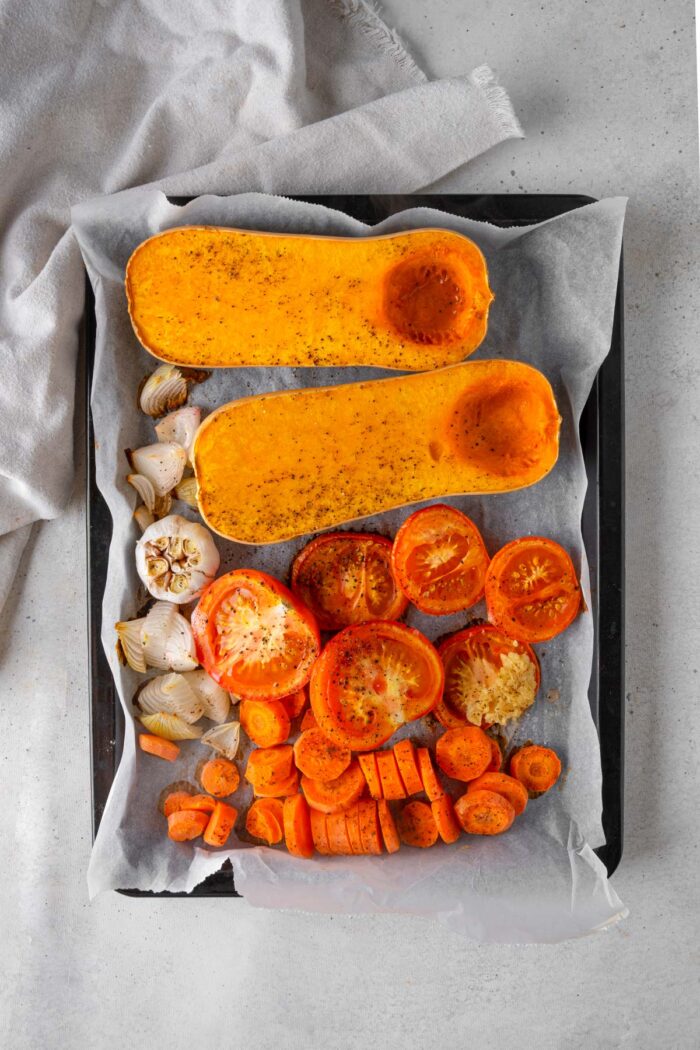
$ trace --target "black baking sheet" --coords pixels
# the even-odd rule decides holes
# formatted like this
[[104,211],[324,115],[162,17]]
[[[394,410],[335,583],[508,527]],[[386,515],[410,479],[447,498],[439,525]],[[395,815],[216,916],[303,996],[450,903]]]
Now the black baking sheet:
[[[583,537],[590,568],[594,629],[594,656],[589,698],[600,741],[602,768],[603,825],[607,843],[595,850],[611,875],[618,866],[623,846],[624,662],[624,418],[623,287],[621,263],[610,351],[599,372],[581,418],[580,433],[588,481],[582,519]],[[86,361],[88,606],[89,672],[92,759],[93,833],[95,837],[122,751],[124,719],[112,676],[101,643],[101,610],[112,525],[109,512],[95,482],[94,439],[89,401],[95,345],[95,311],[91,285],[86,279],[86,299],[82,334]],[[502,226],[534,224],[592,202],[592,197],[563,195],[346,195],[295,197],[342,211],[370,225],[409,208],[426,207]],[[188,894],[153,893],[124,888],[121,892],[134,896],[169,896],[173,897],[236,896],[231,867],[227,864]]]

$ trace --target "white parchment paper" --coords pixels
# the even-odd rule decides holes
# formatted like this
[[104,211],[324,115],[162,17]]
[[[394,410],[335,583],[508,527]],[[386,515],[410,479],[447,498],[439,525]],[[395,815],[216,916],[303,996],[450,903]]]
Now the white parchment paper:
[[[124,752],[95,843],[88,876],[90,895],[112,887],[188,891],[230,857],[238,890],[253,904],[341,912],[401,911],[431,915],[470,936],[489,942],[555,941],[588,932],[621,918],[626,913],[593,849],[602,843],[600,754],[587,694],[592,665],[593,631],[591,615],[584,614],[560,637],[537,647],[543,680],[537,703],[509,733],[515,742],[529,739],[554,747],[563,758],[564,775],[558,787],[530,805],[506,836],[495,839],[464,836],[458,843],[425,851],[408,848],[380,858],[317,858],[312,862],[234,839],[230,849],[213,851],[169,841],[155,803],[162,788],[175,779],[190,779],[205,750],[197,741],[184,743],[177,764],[157,762],[137,749],[131,702],[141,677],[117,662],[113,623],[135,615],[144,597],[134,567],[136,493],[127,485],[124,449],[154,441],[152,425],[136,407],[137,384],[157,364],[138,344],[128,319],[123,283],[125,265],[132,250],[147,237],[168,227],[197,224],[321,234],[368,235],[367,226],[331,209],[261,194],[198,198],[183,208],[169,203],[161,191],[137,189],[79,206],[73,213],[74,225],[95,293],[98,326],[92,398],[98,483],[115,522],[103,606],[103,641],[128,721]],[[596,373],[609,348],[618,271],[625,200],[611,198],[534,226],[506,230],[428,209],[405,210],[371,229],[378,234],[423,227],[446,227],[471,236],[485,253],[495,296],[487,338],[473,358],[505,357],[526,361],[542,370],[552,383],[562,419],[560,458],[549,477],[522,492],[450,500],[478,523],[491,553],[516,536],[535,533],[552,536],[571,551],[590,605],[589,578],[580,527],[586,480],[577,422]],[[207,411],[230,399],[270,390],[386,376],[381,369],[256,369],[218,370],[189,399]],[[292,557],[305,540],[252,549],[218,540],[223,570],[242,565],[264,569],[285,580]],[[479,607],[472,613],[431,619],[412,610],[408,621],[434,639],[485,612]],[[358,522],[391,535],[408,513],[406,509]],[[232,801],[242,808],[251,798],[244,784]],[[405,729],[414,738],[427,730]]]

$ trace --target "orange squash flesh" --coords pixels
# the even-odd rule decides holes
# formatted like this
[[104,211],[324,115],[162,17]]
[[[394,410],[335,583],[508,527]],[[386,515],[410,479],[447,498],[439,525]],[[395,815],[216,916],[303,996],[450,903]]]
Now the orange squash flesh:
[[207,525],[222,536],[242,543],[265,544],[293,538],[408,504],[447,495],[507,492],[531,485],[546,475],[557,460],[560,420],[551,387],[540,371],[520,362],[495,360],[471,362],[427,373],[325,388],[298,389],[246,398],[222,406],[203,421],[196,435],[194,457],[200,511]]
[[213,227],[180,227],[157,235],[142,243],[131,256],[126,269],[126,290],[133,329],[145,349],[163,361],[195,367],[276,366],[344,366],[365,365],[404,370],[425,370],[463,360],[484,340],[492,295],[484,259],[478,247],[465,236],[449,231],[428,229],[364,238],[341,238],[257,232]]

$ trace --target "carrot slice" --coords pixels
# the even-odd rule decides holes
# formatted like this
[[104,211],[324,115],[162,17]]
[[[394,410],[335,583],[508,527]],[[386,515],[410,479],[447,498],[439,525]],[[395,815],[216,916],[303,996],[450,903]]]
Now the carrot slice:
[[225,797],[233,793],[238,788],[240,781],[240,775],[237,767],[233,761],[222,757],[215,757],[201,763],[197,770],[197,778],[204,791],[217,798]]
[[255,787],[254,792],[257,797],[282,799],[287,796],[297,793],[299,786],[299,776],[298,772],[295,768],[286,780],[276,783],[268,787]]
[[209,815],[203,812],[183,810],[178,810],[168,815],[168,835],[173,841],[180,842],[188,841],[198,837],[204,833],[209,821]]
[[285,843],[288,850],[293,855],[309,859],[313,856],[314,846],[311,829],[309,807],[304,797],[299,794],[286,797],[283,804],[283,816]]
[[208,795],[202,794],[188,795],[180,808],[195,811],[193,810],[212,813],[217,803],[215,799]]
[[329,781],[319,781],[302,775],[301,782],[302,790],[309,805],[328,814],[338,812],[347,808],[360,798],[365,788],[365,778],[357,761],[353,761],[347,769],[338,777]]
[[283,804],[279,799],[269,798],[261,798],[254,801],[251,805],[246,816],[246,829],[251,836],[264,840],[271,846],[282,841],[283,835]]
[[468,793],[477,790],[483,790],[492,791],[501,795],[509,801],[513,807],[516,815],[520,815],[524,810],[528,801],[528,792],[524,785],[514,777],[498,772],[486,772],[480,777],[470,782],[467,789]]
[[323,855],[329,855],[331,851],[328,835],[326,814],[311,808],[309,810],[310,822],[313,842],[317,852]]
[[491,760],[485,771],[486,772],[498,772],[501,770],[503,761],[503,754],[500,745],[496,739],[492,737],[488,737],[491,749]]
[[250,739],[261,748],[271,747],[283,743],[289,736],[291,728],[289,716],[283,703],[279,701],[242,700],[239,709],[239,717],[241,726]]
[[163,805],[163,812],[166,818],[181,809],[188,808],[183,804],[187,802],[193,797],[189,793],[178,791],[169,794],[165,799]]
[[511,826],[515,818],[515,810],[509,801],[503,796],[492,791],[482,790],[477,790],[463,794],[455,804],[455,812],[458,820],[463,829],[470,834],[493,835],[504,833]]
[[382,853],[377,805],[375,800],[361,800],[358,804],[358,819],[360,835],[363,852],[369,854],[378,855]]
[[456,817],[453,803],[449,795],[445,794],[439,799],[431,803],[431,808],[438,832],[442,840],[446,843],[452,843],[460,837],[461,833],[461,829]]
[[393,749],[400,775],[407,795],[417,794],[423,791],[423,785],[416,757],[416,750],[411,740],[405,738],[394,745]]
[[393,750],[376,752],[377,766],[382,788],[382,794],[385,799],[393,800],[406,798],[406,794]]
[[172,762],[176,761],[180,753],[180,748],[176,743],[155,735],[143,733],[139,735],[139,745],[142,751],[164,760]]
[[377,764],[377,757],[375,752],[361,753],[357,756],[371,796],[372,798],[377,799],[382,798],[382,787]]
[[383,841],[388,853],[393,853],[399,850],[400,846],[400,840],[395,822],[386,800],[382,799],[377,804],[377,810]]
[[349,749],[329,739],[320,729],[316,728],[302,732],[294,745],[294,758],[297,768],[304,774],[313,779],[323,781],[333,780],[340,776],[350,765],[352,758],[352,753]]
[[436,746],[436,759],[438,765],[446,775],[461,781],[470,781],[483,774],[493,758],[489,739],[480,727],[469,725],[461,727],[448,730],[438,739]]
[[313,728],[317,728],[318,724],[311,708],[309,708],[304,713],[300,726],[302,732]]
[[326,821],[329,845],[331,854],[338,855],[349,855],[353,852],[346,821],[346,811],[339,812],[327,815]]
[[297,691],[289,696],[283,698],[279,701],[285,708],[289,719],[292,720],[298,717],[304,709],[308,701],[308,696],[305,688]]
[[265,748],[258,748],[252,751],[249,756],[245,774],[246,779],[251,783],[258,794],[273,793],[267,789],[273,789],[289,779],[293,771],[293,749],[291,745],[283,744]]
[[208,845],[218,847],[225,845],[237,819],[238,813],[236,808],[219,801],[211,813],[203,838]]
[[353,854],[360,855],[364,853],[360,832],[359,817],[359,804],[356,803],[344,812],[345,819],[348,836]]
[[406,804],[399,813],[397,820],[397,827],[401,841],[407,845],[422,848],[427,848],[435,844],[439,835],[435,819],[429,805],[420,801],[413,801]]
[[561,773],[561,761],[554,750],[545,747],[534,745],[528,745],[515,752],[510,761],[510,774],[521,782],[528,791],[535,793],[541,793],[550,789],[557,781]]
[[422,786],[430,802],[436,801],[445,794],[444,789],[438,778],[433,765],[430,753],[427,748],[418,748],[417,753],[418,765],[422,780]]

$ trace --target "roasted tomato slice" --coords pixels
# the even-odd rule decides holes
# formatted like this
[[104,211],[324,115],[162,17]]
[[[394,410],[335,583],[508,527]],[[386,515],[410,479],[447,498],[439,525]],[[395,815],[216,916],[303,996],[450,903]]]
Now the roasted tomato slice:
[[403,723],[420,718],[434,708],[442,692],[443,670],[437,651],[420,632],[396,622],[382,621],[350,626],[331,639],[314,668],[310,685],[311,705],[320,728],[331,738],[356,751],[370,750],[386,742]]
[[295,558],[292,568],[292,589],[313,612],[320,628],[327,630],[339,630],[349,625],[378,619],[387,620],[396,619],[402,615],[408,603],[394,580],[391,564],[392,542],[384,537],[369,534],[334,533],[320,536],[305,546]]
[[540,683],[539,662],[530,646],[509,637],[500,629],[484,624],[462,630],[444,640],[437,648],[444,666],[445,682],[443,695],[435,711],[437,718],[446,728],[456,728],[469,722],[485,728],[492,724],[504,724],[521,716],[533,703]]
[[565,630],[577,615],[581,607],[581,590],[572,561],[567,552],[556,542],[546,538],[534,536],[513,540],[496,553],[490,564],[486,578],[485,593],[489,619],[512,637],[527,642],[547,641]]
[[205,589],[191,618],[198,659],[211,677],[227,690],[242,698],[253,699],[279,699],[301,689],[310,677],[312,666],[320,650],[319,631],[313,615],[291,591],[273,577],[255,570],[239,569],[219,577]]
[[395,538],[392,555],[394,574],[401,589],[409,600],[422,612],[433,615],[449,614],[470,608],[482,598],[489,556],[480,533],[475,524],[461,512],[448,505],[434,505],[415,512],[403,523]]

